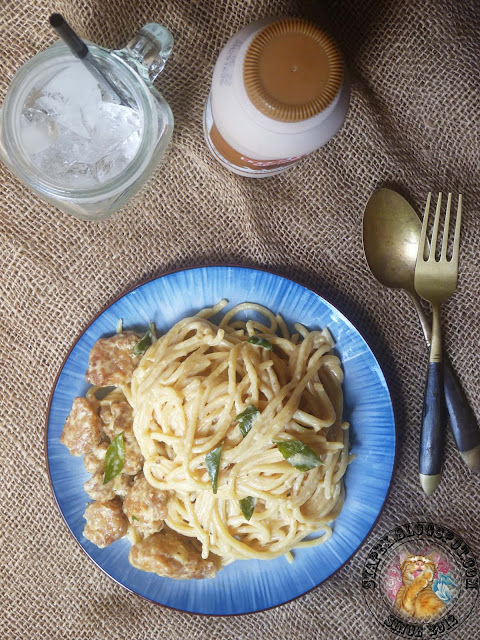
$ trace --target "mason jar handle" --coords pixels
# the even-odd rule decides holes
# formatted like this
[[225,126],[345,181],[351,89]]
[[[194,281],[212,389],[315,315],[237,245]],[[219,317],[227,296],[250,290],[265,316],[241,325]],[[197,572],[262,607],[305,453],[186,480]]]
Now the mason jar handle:
[[129,64],[134,67],[145,81],[152,83],[163,69],[167,60],[171,53],[173,46],[173,36],[167,28],[155,23],[147,23],[138,33],[123,49],[114,52],[121,57]]

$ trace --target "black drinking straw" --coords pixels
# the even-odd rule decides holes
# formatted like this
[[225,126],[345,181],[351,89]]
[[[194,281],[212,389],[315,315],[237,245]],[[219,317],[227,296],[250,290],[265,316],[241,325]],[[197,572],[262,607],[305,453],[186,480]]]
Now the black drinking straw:
[[61,15],[57,13],[50,14],[49,20],[52,27],[69,48],[73,55],[81,61],[95,78],[103,89],[114,98],[115,101],[125,106],[131,106],[129,102],[124,96],[122,91],[111,82],[90,52],[87,45],[78,36]]

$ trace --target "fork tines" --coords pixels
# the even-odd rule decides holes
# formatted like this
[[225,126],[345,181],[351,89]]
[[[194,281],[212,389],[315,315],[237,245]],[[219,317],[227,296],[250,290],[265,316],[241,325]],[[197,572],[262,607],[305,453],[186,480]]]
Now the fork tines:
[[[447,259],[447,253],[449,233],[452,194],[448,193],[443,232],[442,245],[440,257],[440,261],[446,261],[458,264],[460,237],[462,206],[462,195],[459,193],[455,227],[452,252],[450,260]],[[429,192],[427,199],[420,240],[420,246],[424,246],[423,261],[435,261],[435,258],[441,214],[442,193],[439,193],[437,203],[432,233],[430,250],[428,250],[428,245],[426,238],[429,220],[429,212],[431,200],[431,192]]]

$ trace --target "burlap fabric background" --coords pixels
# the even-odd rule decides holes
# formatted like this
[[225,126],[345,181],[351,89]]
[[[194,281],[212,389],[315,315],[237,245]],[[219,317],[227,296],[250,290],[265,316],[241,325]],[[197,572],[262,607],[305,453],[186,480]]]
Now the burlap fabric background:
[[[433,497],[426,500],[417,482],[417,456],[426,354],[420,327],[406,295],[381,288],[371,277],[362,253],[361,224],[363,208],[373,188],[395,184],[421,212],[428,189],[464,193],[464,227],[459,290],[443,309],[446,345],[471,403],[479,417],[479,315],[480,279],[477,264],[480,235],[478,220],[480,172],[480,6],[478,1],[340,0],[333,2],[254,0],[140,2],[136,0],[30,1],[0,0],[0,101],[19,65],[55,40],[46,20],[50,11],[61,11],[81,35],[106,47],[122,47],[144,23],[157,20],[173,32],[176,48],[158,83],[175,114],[175,130],[167,158],[146,192],[104,223],[81,222],[40,201],[0,165],[1,364],[0,637],[6,640],[52,638],[131,640],[170,638],[253,639],[300,638],[393,638],[375,622],[363,604],[360,575],[368,544],[329,581],[298,600],[271,611],[238,618],[207,618],[174,612],[141,600],[110,581],[87,559],[70,536],[54,504],[46,475],[43,446],[45,412],[54,378],[73,340],[95,314],[124,290],[150,277],[178,267],[212,263],[259,265],[293,277],[320,292],[350,318],[370,343],[388,379],[397,418],[398,460],[390,495],[370,540],[413,513],[453,526],[478,550],[480,484],[463,465],[449,436],[443,483]],[[201,115],[219,48],[240,28],[260,16],[284,14],[301,15],[325,25],[341,44],[352,77],[352,104],[344,129],[327,146],[279,177],[256,181],[232,175],[212,160],[202,138]],[[480,637],[478,608],[454,636],[470,640]]]

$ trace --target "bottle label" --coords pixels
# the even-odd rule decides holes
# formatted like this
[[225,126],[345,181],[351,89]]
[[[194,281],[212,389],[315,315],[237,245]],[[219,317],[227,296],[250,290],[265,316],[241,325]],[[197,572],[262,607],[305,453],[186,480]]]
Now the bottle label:
[[293,165],[308,154],[279,159],[265,160],[256,159],[245,156],[231,146],[220,133],[213,119],[210,100],[210,95],[205,108],[204,121],[204,131],[207,143],[212,153],[220,163],[234,171],[241,171],[242,174],[250,174],[258,176],[272,174]]

